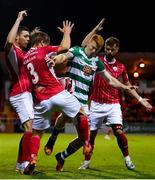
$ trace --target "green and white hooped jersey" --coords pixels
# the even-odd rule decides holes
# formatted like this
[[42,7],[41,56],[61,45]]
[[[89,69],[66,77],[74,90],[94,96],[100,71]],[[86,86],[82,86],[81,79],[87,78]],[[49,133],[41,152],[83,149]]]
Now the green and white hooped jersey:
[[100,58],[96,57],[88,58],[84,51],[84,48],[83,48],[76,46],[71,48],[70,47],[69,53],[70,51],[73,55],[74,56],[73,59],[68,62],[68,66],[67,75],[69,77],[75,81],[75,90],[73,93],[74,96],[77,97],[77,98],[82,105],[84,105],[88,104],[88,97],[89,91],[93,81],[93,74],[97,71],[103,71],[105,68],[103,64],[99,59]]

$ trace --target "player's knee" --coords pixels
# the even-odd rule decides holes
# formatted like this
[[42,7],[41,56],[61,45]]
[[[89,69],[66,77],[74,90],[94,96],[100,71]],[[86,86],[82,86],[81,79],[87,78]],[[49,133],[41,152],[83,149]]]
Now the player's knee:
[[32,133],[32,122],[33,121],[29,120],[27,121],[23,124],[25,131],[31,131]]
[[64,129],[66,122],[69,122],[70,116],[69,118],[66,114],[62,113],[57,117],[55,124],[55,127],[58,129]]
[[80,128],[88,127],[88,119],[86,115],[79,113],[77,116],[77,118]]
[[118,135],[123,133],[123,130],[122,125],[119,125],[115,124],[117,125],[112,125],[113,132],[115,136],[119,136]]

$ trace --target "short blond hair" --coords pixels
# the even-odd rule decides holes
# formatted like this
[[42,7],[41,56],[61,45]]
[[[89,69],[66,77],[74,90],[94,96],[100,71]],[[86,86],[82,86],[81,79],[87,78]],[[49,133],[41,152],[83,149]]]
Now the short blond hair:
[[94,34],[91,39],[92,41],[93,39],[96,43],[98,47],[97,49],[99,49],[97,51],[101,50],[104,45],[104,40],[102,36],[97,34]]

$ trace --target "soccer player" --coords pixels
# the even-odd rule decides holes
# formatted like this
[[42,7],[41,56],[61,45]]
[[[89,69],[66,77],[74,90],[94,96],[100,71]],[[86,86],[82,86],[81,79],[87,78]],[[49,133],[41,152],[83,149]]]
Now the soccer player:
[[[124,157],[126,167],[130,170],[134,169],[135,165],[133,164],[129,155],[128,146],[128,142],[126,137],[123,131],[122,124],[122,114],[121,109],[118,89],[112,87],[103,79],[101,75],[97,74],[96,73],[92,90],[91,99],[90,114],[89,118],[90,122],[90,143],[92,147],[92,152],[89,154],[85,155],[85,160],[83,164],[79,169],[85,169],[89,168],[91,156],[93,152],[95,139],[99,128],[101,128],[104,119],[106,118],[108,123],[112,129],[115,136],[117,140],[118,145]],[[119,41],[118,39],[114,37],[109,37],[105,42],[105,55],[99,57],[104,64],[104,65],[106,69],[111,75],[117,79],[121,79],[122,77],[123,82],[127,85],[131,85],[129,81],[125,66],[116,60],[115,56],[118,52],[119,48]],[[143,98],[140,96],[138,94],[134,89],[128,89],[127,92],[132,96],[137,99],[138,102],[141,103],[149,112],[152,108],[152,106],[148,101],[148,99]],[[91,32],[87,37],[87,41],[95,33]],[[83,42],[83,45],[88,43],[87,42]]]
[[25,131],[21,139],[19,147],[19,152],[16,166],[16,170],[18,171],[23,170],[24,167],[28,164],[29,158],[29,148],[28,144],[29,144],[32,133],[32,120],[34,117],[33,105],[33,101],[31,93],[31,84],[24,69],[23,64],[23,59],[25,52],[23,51],[27,46],[29,42],[30,38],[29,37],[29,31],[27,27],[20,26],[21,21],[27,16],[27,14],[26,10],[25,10],[18,12],[18,16],[14,24],[7,37],[5,47],[6,59],[6,63],[9,71],[11,83],[11,90],[9,96],[9,100],[12,106],[15,110],[16,111],[25,130]]
[[[108,84],[116,88],[121,88],[119,89],[127,90],[134,87],[130,86],[127,86],[121,83],[116,79],[112,76],[110,74],[104,67],[103,63],[100,61],[99,57],[96,56],[96,53],[103,47],[104,41],[102,37],[102,36],[95,34],[89,40],[84,48],[78,46],[70,48],[70,50],[66,53],[58,55],[51,60],[58,62],[62,62],[68,59],[68,65],[67,76],[74,80],[75,84],[75,90],[73,94],[79,101],[84,109],[86,114],[88,115],[89,114],[88,105],[88,96],[93,80],[93,76],[95,72],[98,72],[101,76],[103,78],[108,82]],[[78,150],[82,145],[78,137],[76,139],[72,141],[69,145],[66,150],[57,154],[56,155],[57,164],[56,169],[58,171],[62,171],[65,159],[66,158]],[[45,147],[51,150],[49,154],[52,152],[53,146],[55,142],[56,138],[58,134],[58,129],[61,130],[59,129],[61,128],[57,128],[57,123],[55,125],[55,130],[57,129],[57,132],[53,131],[52,135],[48,141]]]
[[[33,134],[32,138],[34,143],[30,147],[31,154],[31,158],[30,162],[24,171],[24,174],[32,174],[36,165],[38,150],[39,152],[40,139],[45,129],[49,128],[49,121],[52,109],[55,107],[59,107],[62,113],[58,118],[58,122],[60,123],[62,119],[68,119],[72,120],[75,125],[79,126],[80,121],[76,123],[76,119],[73,119],[79,111],[79,116],[83,114],[80,112],[81,105],[75,97],[63,88],[63,87],[57,78],[54,72],[53,68],[53,64],[47,62],[50,57],[59,52],[66,49],[59,48],[63,45],[59,46],[50,46],[50,40],[49,36],[45,33],[39,30],[35,30],[31,35],[31,46],[32,46],[28,52],[25,56],[24,61],[24,65],[33,85],[33,89],[36,102],[36,104],[34,108],[35,112],[35,117],[33,123]],[[64,39],[66,39],[62,41],[63,44],[66,43],[68,44],[66,48],[67,50],[70,45],[70,35],[73,25],[67,22],[67,25],[63,27]],[[88,136],[87,139],[80,137],[80,142],[82,145],[85,144],[85,139],[89,143]],[[83,128],[80,124],[81,131],[86,128],[88,133],[88,125],[83,123]],[[53,62],[56,63],[58,62]]]

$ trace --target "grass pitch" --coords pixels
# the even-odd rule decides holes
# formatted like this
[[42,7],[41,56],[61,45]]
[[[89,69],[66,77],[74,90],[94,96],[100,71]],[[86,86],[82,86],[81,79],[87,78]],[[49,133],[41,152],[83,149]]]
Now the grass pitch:
[[125,167],[124,160],[120,151],[117,145],[116,139],[113,137],[109,140],[105,140],[103,135],[98,135],[96,139],[96,144],[94,152],[91,163],[90,169],[84,170],[77,170],[83,160],[82,149],[81,149],[71,156],[66,159],[63,173],[57,173],[55,170],[56,162],[55,158],[55,154],[65,149],[70,141],[76,136],[74,135],[60,134],[54,148],[53,154],[50,156],[46,156],[43,151],[44,144],[45,144],[49,136],[49,134],[44,135],[41,141],[41,145],[38,160],[37,169],[43,173],[36,174],[32,176],[23,175],[19,173],[15,172],[15,165],[18,149],[18,144],[21,138],[21,134],[0,134],[0,179],[155,179],[155,135],[127,135],[128,139],[129,149],[132,159],[136,166],[136,169],[133,171],[129,170]]

